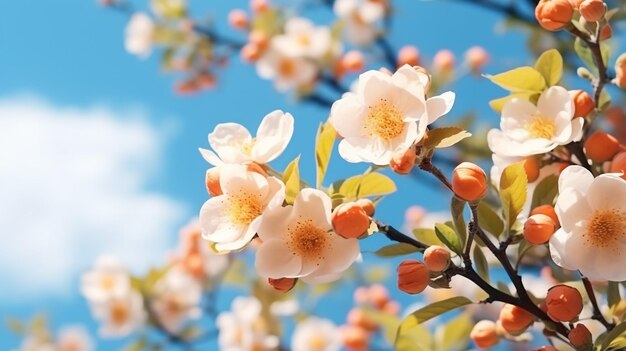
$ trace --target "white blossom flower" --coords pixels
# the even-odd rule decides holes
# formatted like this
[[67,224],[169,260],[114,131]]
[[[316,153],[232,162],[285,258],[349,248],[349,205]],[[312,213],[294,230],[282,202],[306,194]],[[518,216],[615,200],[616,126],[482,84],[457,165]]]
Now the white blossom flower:
[[492,128],[487,135],[489,147],[493,152],[501,156],[510,157],[528,156],[545,153],[551,151],[560,145],[565,145],[581,139],[584,118],[574,116],[574,107],[572,99],[567,90],[559,86],[552,86],[541,94],[536,106],[526,99],[513,98],[503,106],[500,126],[501,130]]
[[57,336],[55,351],[90,351],[94,349],[92,339],[85,329],[81,326],[74,326],[70,327],[67,327],[60,330]]
[[218,341],[219,349],[225,351],[262,351],[277,350],[279,343],[279,339],[275,336],[268,333],[267,326],[261,317],[262,306],[256,298],[252,297],[236,297],[231,304],[231,311],[223,312],[218,315],[216,322],[219,332]]
[[570,270],[578,270],[585,276],[593,280],[599,280],[622,281],[626,280],[626,215],[626,181],[620,178],[618,174],[604,174],[594,178],[592,174],[584,168],[579,166],[569,166],[561,174],[559,181],[559,194],[555,208],[561,227],[552,237],[549,245],[552,258],[557,265]]
[[319,68],[315,62],[310,59],[302,57],[293,57],[281,51],[281,47],[278,47],[274,40],[272,40],[270,47],[259,59],[256,64],[257,74],[264,79],[273,80],[275,88],[282,93],[291,90],[310,86],[315,80],[318,74]]
[[247,171],[244,165],[223,165],[220,177],[220,184],[223,194],[209,199],[202,207],[200,213],[200,225],[205,239],[215,243],[216,251],[229,251],[241,249],[250,242],[264,221],[268,211],[273,208],[282,206],[285,196],[284,184],[275,177],[266,177],[258,173]]
[[84,273],[81,279],[81,291],[87,300],[97,303],[105,301],[112,297],[117,297],[126,295],[130,289],[130,279],[127,269],[119,262],[117,258],[110,256],[102,256],[97,259],[94,269]]
[[330,29],[324,26],[316,26],[308,19],[300,17],[293,17],[288,20],[285,25],[285,33],[272,38],[272,43],[275,49],[288,56],[295,57],[306,57],[314,59],[320,59],[328,53],[331,48],[332,40]]
[[155,296],[152,302],[152,307],[157,317],[164,327],[171,332],[176,333],[180,332],[187,321],[201,317],[201,311],[199,306],[202,298],[202,288],[198,281],[181,269],[174,267],[169,270],[161,280],[156,283],[154,288]]
[[227,270],[231,261],[230,255],[221,254],[217,254],[213,252],[202,237],[202,233],[198,219],[193,219],[180,231],[180,242],[178,252],[174,255],[176,260],[180,262],[182,267],[197,279],[203,280],[208,277],[209,279],[220,275]]
[[131,18],[125,30],[125,48],[129,53],[143,57],[147,57],[151,52],[154,38],[155,26],[151,18],[147,14],[139,12],[134,14]]
[[102,303],[95,303],[91,305],[92,312],[94,316],[101,324],[99,332],[102,337],[111,338],[124,337],[139,329],[145,321],[146,315],[143,305],[143,298],[138,292],[131,290],[125,295],[117,297],[113,297]]
[[277,158],[285,149],[290,141],[294,131],[294,119],[292,115],[279,110],[275,110],[265,116],[258,127],[256,137],[252,137],[249,131],[242,125],[235,123],[228,123],[218,124],[208,138],[209,143],[214,152],[201,148],[200,152],[207,162],[215,166],[219,166],[223,164],[248,164],[254,162],[260,164],[266,164]]
[[384,18],[386,11],[386,1],[370,0],[336,0],[333,7],[335,15],[345,24],[345,36],[348,41],[356,45],[365,46],[371,44],[376,38],[378,34],[378,30],[376,24]]
[[425,94],[430,78],[424,73],[417,70],[406,64],[391,76],[378,71],[368,71],[360,76],[355,91],[347,93],[332,105],[329,121],[343,138],[339,145],[339,154],[349,162],[368,162],[380,165],[388,165],[395,150],[406,150],[425,135],[428,125],[450,111],[455,99],[454,93],[448,92],[425,100]]
[[258,249],[255,263],[256,269],[259,275],[275,279],[284,277],[297,278],[310,283],[318,283],[336,280],[359,257],[359,245],[357,239],[346,239],[333,232],[331,221],[331,212],[332,208],[331,199],[323,192],[317,189],[305,188],[295,197],[294,206],[276,207],[268,212],[258,231],[259,236],[262,241]]
[[301,351],[339,351],[342,346],[340,330],[331,320],[314,317],[310,317],[305,320],[297,324],[292,339],[291,349]]

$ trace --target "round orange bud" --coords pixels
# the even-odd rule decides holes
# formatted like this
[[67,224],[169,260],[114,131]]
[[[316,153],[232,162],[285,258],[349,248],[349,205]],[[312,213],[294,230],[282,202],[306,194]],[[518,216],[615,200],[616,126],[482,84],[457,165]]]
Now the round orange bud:
[[379,284],[375,284],[369,287],[369,300],[376,308],[381,309],[390,301],[389,296],[388,289],[383,285]]
[[622,178],[626,180],[626,152],[619,152],[613,159],[611,163],[610,172],[613,173],[623,173]]
[[419,50],[414,46],[408,45],[401,48],[398,53],[397,62],[397,66],[400,67],[406,64],[412,66],[419,66],[421,59]]
[[547,314],[554,320],[564,322],[568,322],[574,320],[581,313],[583,306],[582,296],[578,290],[570,286],[560,284],[549,289],[545,301],[547,308]]
[[199,253],[193,253],[188,255],[183,259],[182,263],[183,267],[188,273],[197,278],[201,278],[205,275],[204,262],[202,255]]
[[607,23],[600,29],[599,40],[602,41],[606,40],[612,37],[613,33],[613,31],[611,25]]
[[215,76],[209,73],[200,73],[196,78],[201,87],[205,89],[209,89],[215,87],[216,83],[216,81]]
[[249,43],[254,44],[258,47],[260,51],[264,50],[268,46],[269,42],[268,36],[263,32],[258,30],[254,30],[249,33],[248,38]]
[[587,157],[594,161],[594,163],[600,163],[611,160],[620,150],[620,145],[618,140],[614,137],[600,130],[596,130],[592,135],[588,137],[584,144],[585,152]]
[[413,168],[415,164],[416,158],[415,150],[412,148],[405,150],[399,150],[393,153],[392,157],[390,161],[390,168],[395,172],[399,174],[406,174],[410,173]]
[[562,29],[570,23],[572,19],[574,10],[572,4],[567,0],[541,0],[537,5],[535,12],[536,19],[543,28],[550,31],[557,31]]
[[356,204],[362,208],[368,216],[372,217],[374,215],[375,211],[375,205],[370,199],[364,198],[356,200]]
[[270,4],[268,0],[251,0],[250,3],[250,7],[253,12],[258,13],[264,12],[268,10],[270,8]]
[[496,323],[492,321],[488,320],[482,320],[475,324],[471,331],[470,336],[471,339],[478,348],[485,349],[489,348],[496,345],[499,341],[500,338],[497,332]]
[[454,169],[452,180],[452,187],[455,194],[462,199],[472,202],[482,199],[487,194],[487,178],[485,172],[478,166],[469,162],[463,162]]
[[592,335],[588,328],[584,325],[579,323],[568,333],[568,338],[572,345],[578,348],[588,348],[592,343]]
[[350,351],[364,351],[368,350],[369,344],[369,335],[366,329],[356,326],[344,326],[341,330],[343,344],[346,349]]
[[208,192],[211,196],[218,196],[223,194],[220,183],[220,167],[214,167],[207,170],[205,180],[206,188]]
[[557,215],[553,206],[551,205],[545,204],[547,205],[542,205],[535,208],[531,211],[531,216],[533,215],[542,214],[547,216],[551,218],[554,223],[556,228],[560,227],[560,223]]
[[355,202],[340,204],[333,212],[331,218],[334,231],[341,236],[345,238],[357,238],[364,234],[368,229],[370,225],[370,219],[366,212]]
[[509,334],[514,335],[518,335],[525,331],[529,326],[533,324],[534,320],[534,316],[529,312],[517,306],[509,304],[505,304],[500,312],[499,319],[504,330],[506,330]]
[[243,60],[248,63],[253,63],[257,61],[260,57],[262,51],[258,45],[251,43],[247,43],[249,44],[244,45],[241,50],[240,53],[242,60]]
[[614,81],[617,86],[623,89],[626,88],[626,53],[622,53],[618,58],[615,65],[616,77]]
[[430,280],[429,272],[427,268],[423,263],[416,260],[406,260],[401,262],[397,269],[398,279],[398,288],[402,291],[411,294],[416,294],[422,292],[427,287]]
[[363,70],[365,65],[365,60],[362,53],[357,50],[353,50],[344,54],[341,59],[340,64],[340,68],[342,72],[359,72]]
[[358,304],[367,304],[369,301],[369,289],[366,287],[359,287],[354,291],[353,296],[354,301]]
[[572,6],[574,10],[578,10],[580,5],[584,0],[569,0],[569,1]]
[[449,50],[444,49],[437,52],[433,59],[433,68],[439,72],[448,73],[454,70],[455,63],[455,57],[453,53]]
[[349,325],[357,326],[362,328],[368,331],[374,331],[378,329],[378,325],[365,314],[361,308],[354,308],[349,311],[347,318],[347,321]]
[[236,29],[243,30],[247,28],[249,24],[248,16],[247,16],[246,12],[240,9],[234,9],[229,12],[228,17],[228,22],[230,26]]
[[434,272],[440,272],[446,269],[450,262],[450,253],[445,247],[434,245],[427,248],[424,252],[423,257],[424,263],[428,269]]
[[604,18],[607,8],[606,4],[601,0],[583,0],[580,4],[578,9],[581,15],[586,21],[593,22],[599,21]]
[[465,54],[465,61],[470,70],[475,73],[479,73],[485,65],[489,62],[490,58],[488,52],[482,47],[478,46],[474,46],[469,48]]
[[254,162],[248,164],[246,170],[249,172],[254,172],[266,177],[268,176],[267,172],[258,164]]
[[295,287],[296,284],[298,279],[296,278],[280,278],[278,279],[268,278],[268,284],[273,287],[277,291],[285,293],[291,290]]
[[529,183],[537,180],[539,176],[541,167],[541,163],[537,157],[532,157],[532,156],[525,159],[524,158],[523,164],[527,178],[527,180]]
[[391,315],[396,316],[400,312],[401,308],[400,304],[396,301],[389,301],[381,308],[382,312],[388,315]]
[[575,108],[574,117],[585,117],[589,115],[590,112],[594,110],[595,106],[594,102],[590,94],[582,90],[573,90],[568,92],[572,98]]
[[196,93],[200,90],[200,86],[196,80],[192,79],[191,80],[187,80],[178,82],[176,83],[174,88],[175,92],[181,95],[187,95]]
[[554,221],[548,216],[541,214],[536,214],[529,217],[524,224],[523,236],[526,240],[532,244],[536,245],[540,245],[546,243],[551,237],[554,233],[556,229]]

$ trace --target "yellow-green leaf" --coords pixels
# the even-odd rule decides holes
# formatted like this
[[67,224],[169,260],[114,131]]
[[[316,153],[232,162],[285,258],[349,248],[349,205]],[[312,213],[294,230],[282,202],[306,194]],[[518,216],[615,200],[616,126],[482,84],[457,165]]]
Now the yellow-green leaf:
[[374,252],[377,256],[382,257],[395,257],[407,255],[415,253],[422,251],[421,250],[412,245],[404,243],[395,243],[381,248]]
[[543,91],[546,87],[546,82],[541,73],[532,67],[524,66],[502,73],[495,75],[485,75],[485,77],[489,79],[494,83],[503,88],[513,93],[535,93]]
[[300,190],[300,185],[299,162],[300,156],[298,156],[287,166],[283,174],[283,181],[285,185],[285,201],[289,204],[293,204],[296,197]]
[[539,93],[535,92],[536,93],[513,93],[510,95],[500,98],[489,101],[490,106],[495,112],[500,113],[507,102],[508,102],[513,98],[517,98],[526,99],[530,101],[535,96],[539,96]]
[[381,327],[384,337],[389,344],[393,344],[396,338],[398,329],[400,322],[395,316],[383,313],[377,310],[369,308],[364,308],[363,311],[366,317]]
[[328,122],[319,126],[316,141],[316,183],[318,188],[321,186],[327,169],[334,145],[336,136],[336,132],[332,125]]
[[473,259],[476,269],[478,273],[484,280],[489,281],[489,265],[487,260],[481,248],[476,246],[473,251]]
[[618,337],[623,336],[626,332],[626,322],[622,322],[614,327],[607,335],[603,338],[600,350],[607,350],[613,341],[617,339]]
[[388,177],[379,173],[374,172],[361,175],[354,176],[345,180],[340,186],[338,192],[348,199],[354,199],[371,196],[387,195],[395,191],[396,189],[395,183]]
[[549,175],[538,183],[534,191],[531,203],[531,210],[538,206],[547,204],[552,205],[556,196],[558,192],[558,175]]
[[441,241],[437,236],[434,229],[426,228],[417,228],[412,231],[414,236],[417,240],[430,246],[435,245],[444,245]]
[[504,214],[508,230],[512,227],[516,221],[517,217],[522,210],[526,200],[527,192],[527,177],[522,162],[517,162],[505,168],[501,175],[500,184],[500,196],[502,203]]
[[497,238],[501,235],[504,229],[504,223],[500,217],[490,206],[483,202],[480,202],[478,206],[478,214],[480,226],[483,229],[493,235]]
[[470,314],[468,313],[463,313],[445,324],[445,328],[443,329],[443,333],[439,333],[441,337],[439,338],[438,347],[439,350],[445,350],[449,351],[458,350],[466,350],[469,342],[469,336],[474,324]]
[[458,236],[454,229],[447,225],[438,222],[435,226],[435,232],[438,238],[451,250],[459,255],[461,255],[463,248]]
[[552,86],[557,84],[560,80],[562,76],[563,70],[563,59],[560,53],[555,49],[551,49],[544,52],[538,59],[535,64],[535,68],[544,78],[548,86]]
[[466,202],[454,196],[451,202],[451,211],[453,223],[455,229],[458,234],[460,241],[460,246],[464,247],[467,240],[467,233],[466,226],[464,218],[464,211]]
[[399,326],[397,336],[402,335],[405,331],[413,328],[429,320],[442,314],[458,308],[472,303],[472,301],[465,297],[453,297],[448,299],[436,302],[413,312],[402,321]]
[[428,137],[425,142],[424,146],[429,149],[450,147],[464,139],[471,136],[471,133],[467,132],[463,128],[455,127],[443,127],[439,128],[435,128],[428,131]]

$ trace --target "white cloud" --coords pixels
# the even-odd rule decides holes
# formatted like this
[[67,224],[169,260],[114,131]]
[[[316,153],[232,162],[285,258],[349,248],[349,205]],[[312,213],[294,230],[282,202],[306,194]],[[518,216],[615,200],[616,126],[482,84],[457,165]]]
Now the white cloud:
[[115,113],[108,109],[95,107],[87,109],[58,107],[34,98],[0,99],[0,281],[4,296],[8,294],[22,298],[26,295],[33,297],[76,290],[76,276],[92,264],[98,254],[105,252],[117,255],[132,268],[139,269],[163,260],[163,256],[186,212],[180,203],[154,191],[147,190],[146,186],[160,170],[159,165],[164,134],[135,113]]

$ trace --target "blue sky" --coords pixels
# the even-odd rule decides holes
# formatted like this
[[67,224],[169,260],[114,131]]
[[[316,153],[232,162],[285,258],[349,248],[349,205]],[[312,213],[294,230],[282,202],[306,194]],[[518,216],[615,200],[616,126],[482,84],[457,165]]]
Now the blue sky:
[[[65,166],[73,164],[62,154],[70,151],[62,149],[55,153],[27,147],[42,142],[84,149],[82,157],[107,158],[98,151],[116,152],[122,161],[111,158],[113,170],[91,185],[88,181],[74,186],[75,191],[56,197],[84,202],[79,206],[96,212],[103,199],[142,206],[142,210],[130,208],[111,222],[98,223],[100,241],[107,231],[126,230],[129,224],[144,236],[134,241],[124,236],[112,236],[111,250],[137,250],[138,256],[150,262],[155,257],[144,252],[144,238],[155,250],[175,241],[177,228],[195,215],[207,196],[203,184],[207,163],[198,155],[197,148],[206,146],[208,133],[220,122],[233,121],[241,123],[254,130],[263,116],[274,109],[290,111],[296,117],[296,130],[291,146],[274,165],[280,169],[298,154],[302,154],[302,172],[309,180],[314,178],[313,149],[314,131],[329,111],[315,106],[298,104],[273,90],[271,83],[258,78],[253,67],[243,64],[236,56],[220,77],[220,84],[216,90],[192,96],[177,96],[171,89],[174,77],[160,72],[156,52],[146,61],[125,53],[123,46],[123,32],[127,19],[125,15],[103,9],[96,1],[74,0],[62,1],[32,0],[5,2],[0,13],[0,120],[2,125],[38,129],[37,133],[23,130],[25,139],[0,151],[0,168],[17,169],[12,173],[0,173],[6,188],[17,188],[32,193],[27,181],[39,184],[54,178],[50,187],[42,187],[43,196],[15,194],[17,204],[26,208],[42,203],[41,208],[25,218],[44,229],[53,217],[60,229],[75,224],[79,234],[72,237],[80,245],[90,245],[91,230],[80,232],[80,221],[63,215],[84,215],[68,208],[77,207],[70,201],[45,206],[47,190],[64,182]],[[465,4],[405,0],[396,2],[397,14],[390,40],[395,49],[407,44],[415,44],[426,58],[442,48],[449,48],[460,57],[471,45],[483,45],[492,55],[492,62],[485,71],[494,73],[528,62],[523,35],[517,32],[498,33],[499,16]],[[16,286],[0,287],[0,318],[11,316],[26,318],[39,311],[47,312],[54,324],[85,323],[95,332],[86,305],[78,294],[77,276],[96,257],[81,257],[67,261],[76,265],[61,288],[52,282],[23,280]],[[33,272],[77,254],[76,247],[61,247],[52,243],[60,238],[45,236],[43,231],[9,221],[10,227],[0,227],[0,239],[4,248],[38,245],[40,251],[18,250],[0,266],[0,277],[26,276],[41,279]],[[444,210],[450,197],[412,179],[395,177],[406,192],[388,197],[378,209],[379,219],[401,226],[404,210],[410,205],[419,204],[431,210]],[[497,116],[488,108],[487,101],[501,95],[501,91],[484,79],[468,77],[449,88],[457,92],[457,101],[450,116],[457,117],[470,110],[477,112],[481,120],[492,124]],[[192,12],[197,14],[213,13],[223,30],[229,8],[246,6],[246,1],[213,1],[191,1]],[[359,172],[340,159],[333,158],[328,179]],[[0,327],[0,350],[16,347],[18,340]],[[75,135],[103,120],[112,121],[94,135]],[[87,198],[85,194],[100,186],[116,189],[111,197],[97,192]],[[314,17],[322,23],[328,20],[328,15],[321,12]],[[37,177],[20,177],[20,172],[39,172]],[[161,221],[143,225],[153,213]],[[58,127],[57,121],[77,128]],[[123,128],[131,128],[135,133],[122,133]],[[136,7],[145,8],[146,2],[140,1]],[[133,156],[126,160],[124,151]],[[93,247],[86,252],[97,252]]]

